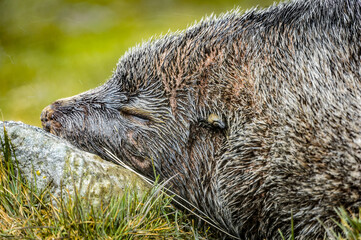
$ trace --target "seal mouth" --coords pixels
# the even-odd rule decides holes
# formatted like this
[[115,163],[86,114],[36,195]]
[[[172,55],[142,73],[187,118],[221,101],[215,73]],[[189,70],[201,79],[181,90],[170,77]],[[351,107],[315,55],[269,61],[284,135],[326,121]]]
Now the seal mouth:
[[59,122],[55,121],[54,117],[55,111],[53,105],[51,104],[43,109],[40,119],[41,119],[43,129],[46,131],[51,133],[55,135],[59,135],[57,134],[62,125]]

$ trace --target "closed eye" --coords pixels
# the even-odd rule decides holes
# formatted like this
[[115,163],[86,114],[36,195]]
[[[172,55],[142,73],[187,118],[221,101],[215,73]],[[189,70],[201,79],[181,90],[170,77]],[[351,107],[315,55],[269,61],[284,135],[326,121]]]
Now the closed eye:
[[146,123],[152,120],[152,116],[151,113],[142,109],[137,108],[133,107],[122,107],[120,110],[121,113],[127,117],[133,118],[135,120],[139,122]]

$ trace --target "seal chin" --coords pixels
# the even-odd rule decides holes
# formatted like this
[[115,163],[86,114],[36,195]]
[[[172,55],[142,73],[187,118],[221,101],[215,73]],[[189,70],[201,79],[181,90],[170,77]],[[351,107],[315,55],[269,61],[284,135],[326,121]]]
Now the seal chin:
[[54,113],[55,111],[53,106],[52,104],[44,108],[41,114],[41,118],[42,126],[44,130],[51,133],[55,135],[58,135],[59,129],[61,128],[61,124],[58,122],[54,120]]

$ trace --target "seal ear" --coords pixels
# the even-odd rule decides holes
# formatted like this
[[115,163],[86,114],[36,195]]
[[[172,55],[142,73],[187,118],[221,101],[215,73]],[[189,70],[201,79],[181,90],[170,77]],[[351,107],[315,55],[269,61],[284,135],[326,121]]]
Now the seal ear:
[[227,126],[226,125],[221,116],[220,116],[216,114],[212,113],[208,116],[207,121],[211,126],[216,127],[222,129],[223,129]]

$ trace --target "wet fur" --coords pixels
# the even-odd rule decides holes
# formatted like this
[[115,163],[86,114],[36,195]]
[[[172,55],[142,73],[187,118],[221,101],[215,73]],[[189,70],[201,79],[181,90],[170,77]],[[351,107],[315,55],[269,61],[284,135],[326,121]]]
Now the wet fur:
[[[236,11],[217,17],[208,18],[182,32],[167,35],[132,49],[120,59],[112,78],[102,86],[68,99],[58,101],[44,111],[42,116],[44,128],[69,140],[79,147],[109,159],[103,148],[109,149],[122,160],[144,175],[154,178],[152,164],[162,179],[171,179],[172,190],[205,212],[214,222],[233,235],[247,239],[279,238],[278,228],[287,236],[290,232],[291,212],[295,225],[297,239],[323,238],[325,231],[319,220],[326,226],[335,226],[330,217],[336,218],[334,208],[340,205],[355,213],[361,205],[361,3],[355,0],[333,0],[313,1],[309,0],[281,4],[262,10],[253,10],[241,15]],[[221,127],[208,120],[211,115],[225,126]]]

